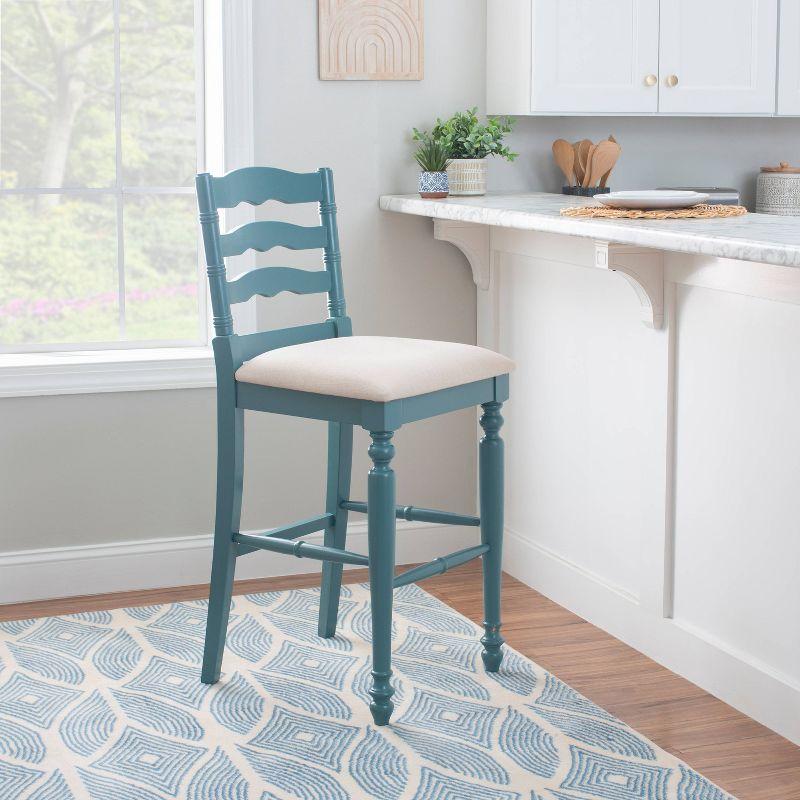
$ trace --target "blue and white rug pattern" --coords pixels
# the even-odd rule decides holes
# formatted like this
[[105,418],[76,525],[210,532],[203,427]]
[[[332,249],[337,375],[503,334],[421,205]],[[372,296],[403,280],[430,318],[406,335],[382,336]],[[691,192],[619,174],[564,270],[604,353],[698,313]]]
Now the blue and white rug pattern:
[[367,707],[370,626],[368,590],[361,585],[343,587],[338,637],[323,641],[316,636],[317,590],[300,590],[235,597],[221,682],[212,688],[199,683],[205,619],[204,601],[86,613],[54,618],[0,623],[0,798],[7,800],[508,800],[731,800],[728,794],[536,665],[508,648],[500,674],[485,675],[480,657],[479,628],[412,584],[395,594],[394,664],[396,708],[391,727],[375,728]]

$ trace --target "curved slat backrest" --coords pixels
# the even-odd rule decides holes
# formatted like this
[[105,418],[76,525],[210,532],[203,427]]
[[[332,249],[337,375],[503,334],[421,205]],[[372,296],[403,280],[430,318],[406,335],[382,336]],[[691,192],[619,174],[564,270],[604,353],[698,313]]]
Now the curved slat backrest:
[[330,276],[326,270],[312,271],[283,267],[267,267],[249,271],[233,281],[228,281],[228,294],[231,303],[245,302],[256,295],[273,297],[282,292],[289,292],[295,294],[306,294],[328,292],[331,284]]
[[327,242],[327,230],[322,226],[306,227],[277,221],[257,221],[242,226],[229,233],[220,235],[222,256],[226,257],[239,255],[251,249],[264,252],[279,246],[294,250],[303,249],[323,249]]
[[322,180],[320,171],[309,173],[295,173],[273,167],[250,167],[233,171],[224,176],[211,178],[216,208],[232,208],[243,202],[253,205],[259,205],[269,200],[276,200],[283,203],[291,204],[322,201]]
[[[288,329],[283,337],[256,334],[240,337],[236,347],[244,356],[253,357],[261,345],[266,349],[315,338],[349,335],[350,327],[346,314],[341,272],[341,265],[332,172],[326,167],[312,173],[295,173],[271,167],[248,167],[217,177],[204,173],[197,176],[196,185],[211,294],[214,326],[218,337],[232,337],[233,321],[229,305],[246,301],[256,295],[272,297],[284,291],[299,294],[327,292],[330,325],[305,326],[314,330]],[[257,206],[270,200],[286,203],[319,203],[320,226],[307,227],[276,221],[260,221],[246,224],[228,234],[220,234],[218,209],[233,208],[242,202]],[[309,271],[284,267],[266,267],[253,270],[231,282],[226,279],[225,258],[239,255],[251,249],[263,252],[279,246],[295,249],[322,249],[325,271]]]

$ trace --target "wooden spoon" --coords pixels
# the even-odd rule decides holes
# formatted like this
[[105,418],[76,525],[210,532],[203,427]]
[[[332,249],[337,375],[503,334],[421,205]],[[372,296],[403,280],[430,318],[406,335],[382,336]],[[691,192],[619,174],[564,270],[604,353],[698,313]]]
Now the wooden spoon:
[[[615,163],[602,177],[600,183],[600,188],[605,188],[611,172]],[[608,141],[616,144],[618,142],[613,135],[609,135],[607,142]]]
[[584,174],[583,169],[580,164],[579,153],[579,148],[580,142],[576,142],[572,144],[573,151],[574,171],[576,181],[576,185],[582,185]]
[[585,189],[586,188],[595,184],[590,182],[591,178],[592,178],[593,170],[594,155],[598,145],[590,144],[585,160],[585,170],[584,179],[582,185]]
[[578,161],[582,173],[581,180],[582,186],[586,178],[587,166],[587,160],[589,152],[592,146],[591,140],[585,139],[577,142],[578,154]]
[[559,139],[553,142],[552,149],[553,155],[556,163],[566,177],[566,186],[574,186],[573,179],[575,173],[574,162],[574,153],[572,145],[564,139]]
[[601,178],[612,170],[619,156],[621,149],[617,143],[608,141],[603,141],[594,147],[592,154],[592,160],[590,174],[588,178],[588,182],[585,180],[584,186],[594,187]]

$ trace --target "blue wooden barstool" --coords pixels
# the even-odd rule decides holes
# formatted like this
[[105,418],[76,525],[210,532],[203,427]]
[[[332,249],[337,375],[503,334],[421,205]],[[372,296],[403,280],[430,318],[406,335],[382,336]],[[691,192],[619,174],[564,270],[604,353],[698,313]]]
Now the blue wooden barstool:
[[[259,549],[323,560],[318,632],[323,638],[335,635],[343,563],[369,566],[373,641],[371,712],[377,725],[387,724],[393,710],[391,678],[391,626],[393,589],[447,570],[479,556],[483,558],[485,630],[482,655],[486,670],[497,671],[502,659],[500,627],[501,554],[503,527],[503,442],[499,435],[502,403],[508,398],[508,375],[514,363],[497,353],[469,345],[411,339],[354,336],[345,310],[332,175],[330,168],[302,174],[264,167],[239,169],[223,177],[199,174],[196,183],[216,333],[213,343],[217,375],[218,447],[215,534],[202,681],[211,684],[219,680],[237,557]],[[258,536],[239,533],[243,475],[243,411],[247,409],[324,420],[329,422],[327,502],[324,514]],[[478,404],[484,409],[480,421],[484,434],[479,446],[480,518],[395,504],[392,436],[403,424]],[[284,291],[300,294],[327,292],[329,317],[321,323],[244,335],[234,334],[230,306],[258,295],[272,297]],[[394,576],[395,518],[481,527],[481,543]],[[276,221],[257,221],[220,235],[218,209],[233,208],[243,201],[255,205],[269,201],[319,204],[320,226],[304,227]],[[324,269],[315,272],[277,266],[255,269],[234,280],[227,280],[224,259],[252,249],[263,252],[279,246],[294,249],[322,249]],[[349,498],[353,425],[361,425],[371,436],[367,503]],[[348,511],[368,514],[368,557],[345,550]],[[315,531],[325,531],[323,546],[293,540]]]

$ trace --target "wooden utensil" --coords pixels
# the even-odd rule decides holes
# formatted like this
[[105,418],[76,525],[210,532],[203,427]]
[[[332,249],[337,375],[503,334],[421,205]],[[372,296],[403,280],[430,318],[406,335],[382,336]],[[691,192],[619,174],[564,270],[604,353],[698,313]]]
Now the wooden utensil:
[[574,161],[574,153],[572,145],[564,139],[559,139],[553,142],[552,149],[553,155],[556,163],[565,176],[567,186],[574,186],[573,179],[575,174]]
[[[613,167],[616,163],[616,160],[614,164],[602,177],[600,183],[600,188],[605,188],[611,172]],[[609,135],[607,142],[608,141],[616,144],[618,142],[613,135]],[[620,150],[621,153],[621,147]]]
[[576,181],[576,185],[582,185],[582,181],[584,176],[583,170],[580,164],[579,153],[579,148],[580,142],[576,142],[572,144],[573,152],[574,172]]
[[580,165],[581,173],[581,177],[579,181],[582,186],[586,176],[587,164],[587,159],[589,151],[593,143],[587,139],[583,139],[577,143],[578,153],[578,162]]
[[586,155],[586,159],[584,173],[584,179],[582,185],[585,189],[586,188],[595,184],[590,182],[592,176],[594,156],[597,146],[593,144],[591,144]]
[[603,141],[598,144],[592,149],[591,156],[591,166],[588,172],[588,176],[585,180],[583,185],[586,187],[594,187],[603,176],[609,173],[614,166],[619,156],[621,149],[617,143],[608,141]]

